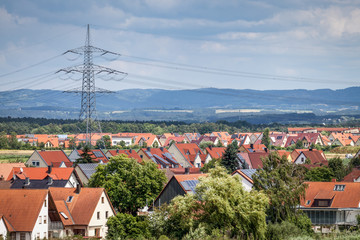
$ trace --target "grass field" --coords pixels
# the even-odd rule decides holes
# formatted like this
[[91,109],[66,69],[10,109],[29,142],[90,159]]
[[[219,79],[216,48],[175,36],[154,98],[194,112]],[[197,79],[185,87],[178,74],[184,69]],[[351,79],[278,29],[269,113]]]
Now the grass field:
[[32,150],[0,150],[0,163],[7,163],[24,162],[28,160],[28,159],[34,151]]

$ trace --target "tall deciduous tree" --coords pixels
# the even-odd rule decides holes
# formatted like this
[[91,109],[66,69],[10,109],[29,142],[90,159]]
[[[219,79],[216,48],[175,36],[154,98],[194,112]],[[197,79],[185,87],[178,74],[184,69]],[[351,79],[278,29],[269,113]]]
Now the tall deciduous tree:
[[151,162],[144,162],[140,165],[136,160],[127,158],[125,155],[119,155],[111,158],[108,164],[104,165],[99,165],[96,172],[92,176],[89,182],[89,187],[104,187],[106,190],[114,207],[116,207],[120,212],[125,213],[135,214],[139,208],[144,207],[148,201],[149,202],[156,198],[162,189],[166,179],[164,172],[157,169],[157,165]]
[[347,173],[347,169],[343,163],[343,160],[339,157],[335,157],[337,158],[333,158],[329,159],[328,164],[329,168],[331,169],[333,173],[335,178],[339,181],[340,181],[345,177]]
[[204,227],[207,233],[211,234],[215,229],[223,234],[221,235],[229,234],[233,237],[241,239],[262,239],[265,237],[266,225],[266,210],[269,200],[264,193],[254,191],[250,192],[245,191],[239,178],[228,175],[224,168],[218,166],[210,171],[208,177],[200,178],[197,186],[195,194],[188,194],[184,196],[179,196],[174,199],[168,209],[169,213],[169,221],[172,228],[173,234],[178,238],[187,233],[192,229]]
[[236,169],[240,168],[239,162],[237,157],[238,149],[238,145],[237,141],[233,141],[232,143],[228,145],[222,157],[221,164],[231,173],[235,171]]
[[261,138],[261,143],[264,144],[268,149],[270,146],[270,139],[269,132],[270,132],[269,128],[266,128],[264,132],[263,133],[262,140]]
[[291,163],[284,157],[281,158],[277,153],[272,153],[263,160],[263,169],[258,169],[255,175],[253,175],[254,187],[257,190],[263,190],[270,199],[270,206],[268,209],[268,216],[271,222],[280,222],[287,219],[292,216],[296,215],[296,207],[299,205],[301,197],[303,197],[305,193],[304,175],[306,170],[303,166]]

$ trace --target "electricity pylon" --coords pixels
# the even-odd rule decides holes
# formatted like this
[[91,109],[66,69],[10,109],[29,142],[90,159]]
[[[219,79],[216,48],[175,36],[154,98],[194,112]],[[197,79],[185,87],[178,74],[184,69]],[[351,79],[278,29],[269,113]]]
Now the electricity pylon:
[[90,32],[89,25],[87,25],[87,33],[86,37],[85,46],[70,50],[66,51],[64,54],[70,53],[84,55],[83,65],[79,65],[62,69],[56,72],[75,73],[82,73],[82,87],[64,92],[81,93],[81,107],[79,117],[79,121],[86,121],[86,128],[85,132],[86,136],[86,144],[91,145],[92,134],[97,133],[101,133],[101,126],[99,121],[98,121],[96,109],[96,93],[112,93],[114,92],[104,89],[95,87],[95,75],[99,75],[103,74],[110,75],[122,75],[124,79],[124,77],[128,74],[123,72],[97,65],[93,64],[93,53],[98,53],[101,55],[110,54],[119,55],[119,54],[99,48],[92,46],[90,40]]

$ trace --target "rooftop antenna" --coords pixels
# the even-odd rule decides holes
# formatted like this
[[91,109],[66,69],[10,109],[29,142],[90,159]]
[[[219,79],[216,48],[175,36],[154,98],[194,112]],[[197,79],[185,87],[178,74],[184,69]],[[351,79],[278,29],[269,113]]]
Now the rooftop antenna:
[[82,87],[76,89],[65,91],[64,92],[81,93],[81,105],[79,117],[79,121],[86,121],[85,139],[86,145],[91,146],[91,141],[93,133],[102,133],[100,122],[98,120],[96,109],[96,93],[104,93],[106,94],[114,92],[104,89],[95,87],[95,76],[107,75],[106,76],[114,75],[121,76],[120,80],[124,79],[127,75],[127,73],[113,69],[94,64],[93,61],[93,56],[95,52],[101,56],[109,54],[120,56],[120,54],[99,48],[92,46],[90,39],[90,27],[88,23],[85,45],[78,48],[66,51],[64,54],[72,53],[84,56],[83,64],[58,70],[57,73],[62,72],[69,74],[78,73],[82,74]]

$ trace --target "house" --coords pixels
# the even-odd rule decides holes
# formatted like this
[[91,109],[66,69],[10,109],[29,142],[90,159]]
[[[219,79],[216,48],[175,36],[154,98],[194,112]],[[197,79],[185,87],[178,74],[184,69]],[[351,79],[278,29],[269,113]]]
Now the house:
[[199,154],[203,154],[202,150],[201,150],[197,144],[193,143],[177,143],[171,145],[168,150],[175,158],[178,163],[184,168],[189,167],[194,167],[194,166],[189,158],[189,154],[190,155],[196,156],[199,152]]
[[[109,160],[105,153],[104,153],[102,149],[90,149],[88,153],[90,156],[93,162],[102,163],[107,163]],[[77,160],[82,158],[81,155],[83,154],[83,150],[74,149],[71,153],[70,152],[69,158],[71,162],[76,162]]]
[[200,138],[202,136],[198,133],[184,133],[183,136],[185,137],[185,141],[188,143],[193,142],[191,141],[196,140]]
[[[48,232],[49,226],[48,203],[49,205],[48,196],[48,190],[18,189],[0,189],[0,213],[2,221],[5,223],[10,239],[20,239],[31,240],[47,238],[49,237]],[[1,226],[1,220],[0,222],[0,231],[5,231]]]
[[280,157],[284,157],[283,156],[290,162],[293,162],[291,155],[291,153],[285,150],[276,150],[276,151]]
[[80,235],[86,237],[96,237],[105,239],[107,232],[107,228],[106,223],[108,218],[116,214],[114,209],[107,194],[103,188],[82,188],[78,187],[76,188],[49,188],[49,195],[54,205],[53,212],[50,219],[53,224],[57,226],[50,234],[54,237],[62,238],[66,236]]
[[[328,162],[325,156],[322,152],[323,151],[314,151],[311,149],[308,150],[310,151],[305,151],[300,153],[299,155],[294,161],[295,164],[304,164],[309,166],[307,167],[326,166],[328,165]],[[308,160],[309,162],[306,161]]]
[[175,175],[192,174],[201,174],[200,168],[166,168],[161,170],[164,171],[167,178],[167,182],[171,180],[171,178]]
[[35,145],[40,146],[41,143],[45,145],[43,146],[46,148],[55,148],[59,147],[59,141],[57,136],[56,135],[38,134],[34,134],[34,136],[35,140],[36,138],[37,144]]
[[186,142],[185,137],[180,135],[181,134],[175,133],[165,133],[158,137],[159,143],[160,141],[161,146],[165,146],[163,147],[170,145],[171,142],[169,141],[173,140],[175,142]]
[[323,230],[331,230],[326,226],[335,226],[342,225],[344,226],[357,225],[357,215],[360,214],[359,204],[360,200],[360,183],[354,182],[304,182],[307,186],[305,193],[305,198],[301,199],[300,206],[299,208],[308,215],[313,225],[315,230],[321,229],[320,226],[323,226]]
[[213,132],[209,135],[211,136],[215,136],[218,137],[219,141],[221,141],[222,145],[226,147],[231,139],[232,139],[232,136],[227,132]]
[[309,148],[311,145],[312,144],[323,146],[324,144],[320,135],[320,133],[297,133],[299,134],[290,135],[288,136],[287,141],[285,145],[285,147],[288,147],[292,145],[297,143],[298,141],[302,141],[304,149],[305,148]]
[[235,140],[237,141],[239,146],[244,145],[246,145],[251,144],[251,140],[249,136],[249,134],[235,133],[231,136],[231,140],[228,142],[233,142]]
[[186,141],[184,136],[175,136],[177,137],[173,136],[175,137],[168,137],[165,142],[161,143],[162,145],[162,146],[166,147],[174,143],[187,143],[187,141]]
[[253,186],[253,182],[252,175],[256,173],[256,169],[238,169],[232,173],[232,176],[239,176],[239,177],[241,180],[243,186],[246,191],[251,191],[251,190]]
[[118,133],[120,134],[112,135],[112,141],[111,145],[114,146],[120,145],[121,141],[122,142],[126,145],[124,146],[129,146],[133,145],[134,139],[135,138],[134,134],[130,133]]
[[2,178],[2,180],[6,180],[9,175],[12,171],[14,167],[16,167],[21,168],[19,167],[25,168],[25,164],[23,163],[0,163],[0,182]]
[[285,147],[285,145],[287,141],[287,134],[285,133],[270,133],[269,136],[271,141],[270,144],[274,146],[283,147]]
[[215,145],[219,145],[218,144],[220,140],[218,136],[210,136],[202,135],[199,139],[195,140],[194,140],[190,143],[194,143],[198,145],[199,146],[202,144],[200,143],[208,142],[212,142],[214,146]]
[[118,156],[116,155],[124,154],[128,156],[130,158],[132,158],[138,161],[139,163],[143,161],[142,160],[140,156],[135,150],[131,149],[117,149],[115,150],[108,150],[106,154],[107,157],[109,158],[113,156]]
[[63,150],[53,151],[43,151],[45,150],[38,151],[36,149],[26,162],[25,164],[26,166],[39,167],[46,167],[50,166],[57,167],[71,167],[73,164]]
[[134,138],[134,143],[135,145],[139,145],[141,147],[154,147],[156,148],[161,146],[161,144],[158,139],[156,135],[149,133],[136,133],[135,137]]
[[268,150],[264,144],[251,144],[247,145],[243,145],[239,147],[239,152],[245,152],[249,153],[254,152],[267,152]]
[[91,177],[96,171],[96,169],[99,164],[100,163],[80,163],[76,165],[75,170],[76,173],[78,177],[78,181],[80,182],[81,186],[85,186],[88,184],[89,180]]
[[212,146],[205,148],[205,154],[206,152],[208,156],[212,159],[221,159],[226,149],[226,147],[210,147]]
[[[41,189],[50,187],[51,186],[72,187],[76,187],[79,183],[76,176],[73,168],[56,168],[49,166],[45,168],[24,167],[26,168],[13,168],[12,172],[8,175],[7,181],[13,181],[11,188],[20,188],[24,186],[23,188],[37,188]],[[23,183],[23,185],[20,184]]]
[[255,169],[262,168],[263,168],[263,165],[262,160],[268,157],[269,153],[267,152],[251,152],[247,154],[251,163],[251,168]]
[[157,148],[153,148],[147,147],[149,148],[144,148],[140,149],[138,153],[141,159],[145,161],[149,161],[153,162],[158,165],[159,168],[176,168],[181,167],[180,165],[174,157],[167,149],[163,147]]
[[342,181],[343,182],[360,182],[360,169],[358,168],[353,168],[351,172],[347,175],[346,175]]
[[199,183],[199,178],[202,177],[206,177],[206,174],[185,174],[183,175],[174,175],[171,179],[165,186],[161,193],[159,195],[155,200],[153,204],[156,207],[160,207],[163,203],[169,204],[173,198],[180,195],[184,195],[188,193],[194,193],[196,185]]

